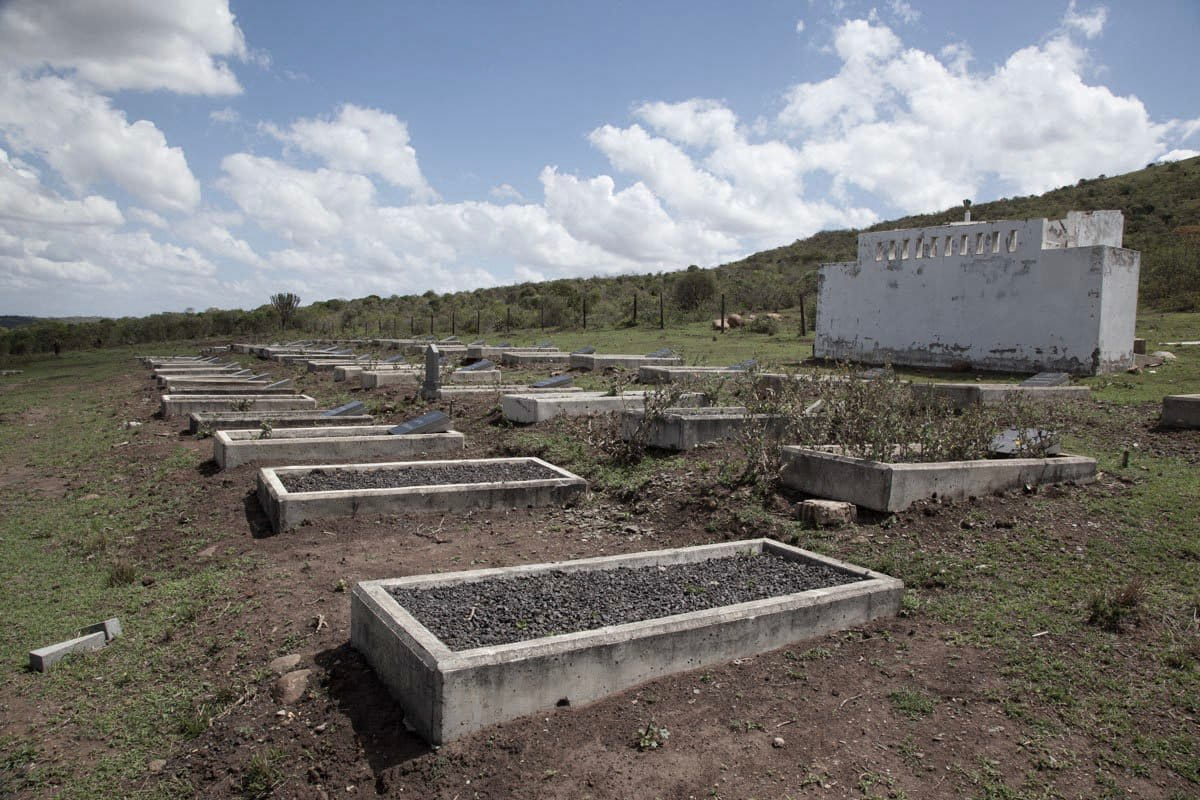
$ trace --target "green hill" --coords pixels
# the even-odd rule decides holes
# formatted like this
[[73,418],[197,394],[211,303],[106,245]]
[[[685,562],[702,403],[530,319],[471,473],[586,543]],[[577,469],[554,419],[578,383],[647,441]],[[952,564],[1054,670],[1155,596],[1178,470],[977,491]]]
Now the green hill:
[[[1142,307],[1183,311],[1200,310],[1200,157],[1156,166],[1118,176],[1089,179],[1035,196],[1005,198],[972,206],[972,218],[984,220],[1064,217],[1069,210],[1120,209],[1125,215],[1125,246],[1142,252],[1140,300]],[[747,283],[747,274],[782,273],[798,278],[827,261],[854,260],[858,230],[825,231],[782,247],[764,251],[716,268],[725,278]],[[961,205],[944,211],[889,220],[866,229],[872,231],[926,226],[962,218]]]
[[[802,302],[811,315],[815,305],[815,272],[821,263],[853,259],[859,230],[827,231],[711,269],[690,266],[666,273],[554,280],[439,295],[433,289],[420,295],[318,300],[298,309],[291,326],[297,334],[318,337],[359,336],[403,336],[419,333],[455,334],[496,338],[514,330],[581,328],[613,328],[658,324],[660,311],[667,325],[716,317],[723,298],[728,312],[792,309]],[[1142,252],[1139,304],[1142,310],[1200,311],[1200,161],[1199,157],[1117,176],[1089,179],[1036,196],[1005,198],[972,206],[974,219],[1062,218],[1070,210],[1120,209],[1126,215],[1125,245]],[[279,337],[279,318],[269,304],[248,311],[212,309],[199,313],[167,313],[118,319],[72,318],[55,320],[6,317],[0,320],[0,357],[49,351],[56,340],[69,349],[211,337]],[[934,213],[910,216],[879,223],[868,230],[917,227],[961,219],[961,206]]]

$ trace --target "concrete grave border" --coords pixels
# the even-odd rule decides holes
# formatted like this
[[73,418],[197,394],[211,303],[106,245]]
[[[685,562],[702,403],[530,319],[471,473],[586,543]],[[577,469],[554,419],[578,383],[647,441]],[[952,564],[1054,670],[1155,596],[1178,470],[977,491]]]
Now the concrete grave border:
[[[437,745],[491,725],[555,706],[563,697],[575,706],[657,678],[761,653],[897,614],[905,586],[889,576],[765,538],[569,561],[359,582],[354,586],[351,599],[351,644],[362,654],[405,711],[405,721],[429,741]],[[749,551],[818,563],[849,572],[865,580],[722,607],[497,646],[451,651],[398,603],[388,590],[398,586],[431,586],[564,570],[572,571],[696,562]]]
[[1004,458],[916,463],[881,462],[847,456],[825,450],[786,445],[781,448],[783,460],[781,479],[784,485],[813,496],[844,501],[881,512],[900,511],[918,501],[935,497],[956,500],[1016,489],[1028,484],[1033,486],[1067,482],[1085,484],[1095,480],[1097,468],[1096,459],[1066,454],[1047,458]]
[[[307,519],[365,514],[453,511],[477,508],[520,508],[564,505],[586,491],[587,481],[572,473],[536,457],[391,462],[368,464],[341,464],[267,468],[261,468],[256,479],[259,500],[275,531],[287,530]],[[394,488],[288,492],[279,475],[311,472],[315,470],[372,471],[401,468],[405,466],[497,462],[535,462],[554,472],[557,477],[534,480],[398,487]]]
[[465,436],[457,431],[408,435],[391,435],[391,425],[366,426],[331,426],[286,428],[272,431],[268,437],[261,438],[262,430],[247,429],[217,430],[213,437],[213,459],[221,469],[228,469],[254,462],[292,465],[306,462],[351,459],[359,461],[408,459],[433,454],[447,454],[464,450]]

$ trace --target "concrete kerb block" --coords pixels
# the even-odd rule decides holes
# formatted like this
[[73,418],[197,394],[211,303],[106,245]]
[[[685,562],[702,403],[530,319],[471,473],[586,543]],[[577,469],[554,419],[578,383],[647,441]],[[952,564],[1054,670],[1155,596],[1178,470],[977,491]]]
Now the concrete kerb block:
[[1172,395],[1164,397],[1161,418],[1162,427],[1177,428],[1200,429],[1200,393],[1191,395]]
[[29,651],[29,665],[32,670],[44,673],[69,655],[102,649],[111,641],[122,634],[121,624],[117,618],[111,618],[86,627],[79,631],[79,635],[75,638]]

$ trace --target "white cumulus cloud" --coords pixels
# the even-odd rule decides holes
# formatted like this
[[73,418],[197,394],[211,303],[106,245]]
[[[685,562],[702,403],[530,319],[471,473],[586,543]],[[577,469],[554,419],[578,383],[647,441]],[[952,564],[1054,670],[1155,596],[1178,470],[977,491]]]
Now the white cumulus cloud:
[[415,200],[435,199],[436,195],[423,176],[418,164],[415,148],[410,144],[407,125],[392,114],[378,110],[347,104],[342,106],[336,117],[329,119],[299,119],[285,130],[269,124],[263,127],[270,135],[304,152],[322,158],[332,169],[378,176],[393,185],[410,191]]

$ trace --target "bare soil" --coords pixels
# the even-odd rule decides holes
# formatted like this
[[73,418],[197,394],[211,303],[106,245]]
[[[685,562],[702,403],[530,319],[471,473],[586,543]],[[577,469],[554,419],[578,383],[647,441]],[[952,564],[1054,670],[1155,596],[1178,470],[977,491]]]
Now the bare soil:
[[[206,463],[165,489],[189,498],[180,518],[162,520],[137,536],[132,554],[142,562],[188,571],[217,559],[248,564],[233,587],[241,610],[209,609],[203,622],[243,634],[207,651],[204,669],[215,689],[238,681],[249,688],[137,787],[181,779],[201,797],[246,797],[255,755],[267,754],[279,771],[274,797],[546,798],[1017,797],[991,791],[1041,775],[1053,776],[1053,797],[1096,797],[1091,767],[1057,772],[1053,762],[1065,753],[1114,772],[1126,797],[1197,797],[1198,786],[1152,763],[1130,770],[1111,765],[1105,745],[1073,727],[1047,745],[1034,720],[1006,713],[1010,690],[1001,653],[961,643],[957,624],[917,613],[713,668],[663,678],[585,706],[556,709],[486,729],[434,750],[405,729],[402,712],[349,643],[349,585],[354,581],[639,551],[772,534],[771,525],[733,512],[753,504],[744,492],[722,488],[713,477],[729,454],[717,446],[673,458],[660,476],[633,490],[595,493],[575,508],[325,519],[273,536],[254,496],[254,467],[218,472]],[[832,556],[851,546],[860,554],[884,554],[895,541],[919,541],[924,552],[968,557],[979,540],[1019,542],[1012,528],[1035,520],[1059,537],[1065,552],[1111,535],[1086,525],[1095,498],[1123,495],[1129,484],[1104,475],[1095,486],[1042,490],[1053,502],[1050,513],[1035,512],[1022,492],[956,505],[925,504],[895,516],[871,518],[828,538]],[[179,444],[208,459],[213,443],[181,434],[179,420],[155,420],[146,375],[131,371],[130,377],[105,388],[118,413],[145,423],[127,449],[129,491]],[[1200,461],[1200,439],[1193,433],[1155,430],[1156,409],[1144,406],[1107,409],[1112,445]],[[440,405],[469,438],[465,458],[511,455],[520,431],[497,424],[494,407],[462,398]],[[273,700],[268,662],[294,652],[313,673],[303,698],[286,707]],[[53,495],[94,478],[86,464],[71,465],[55,475],[34,475],[8,463],[0,474],[0,489],[15,480]],[[398,422],[415,413],[403,389],[362,394],[391,408],[379,422]],[[39,713],[14,701],[3,715],[11,730],[37,728]],[[1145,714],[1146,733],[1197,732],[1195,723]],[[661,749],[640,753],[634,735],[651,723],[670,730]],[[46,748],[60,752],[100,745],[63,732],[45,731]],[[214,533],[213,547],[194,555],[181,520]],[[907,714],[893,696],[912,690],[932,700],[928,712]],[[1136,663],[1139,643],[1152,629],[1129,632],[1118,656]],[[1046,636],[1040,645],[1048,655],[1074,647],[1070,636]],[[787,512],[795,496],[769,498],[764,513]],[[948,592],[935,571],[919,589],[930,596]],[[34,434],[50,421],[31,413],[16,421]],[[195,647],[177,639],[162,647]]]

